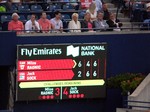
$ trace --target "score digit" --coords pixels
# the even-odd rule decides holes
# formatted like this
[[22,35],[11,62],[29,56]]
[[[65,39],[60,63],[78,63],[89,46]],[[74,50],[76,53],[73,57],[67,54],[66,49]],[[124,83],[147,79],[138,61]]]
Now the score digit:
[[68,95],[68,92],[67,87],[66,87],[63,92],[64,95]]
[[97,76],[97,72],[95,70],[93,73],[94,78],[95,77]]
[[82,72],[80,71],[78,71],[78,77],[81,77]]
[[93,66],[96,67],[97,67],[97,61],[94,61]]
[[88,70],[86,73],[87,78],[88,77],[90,76],[90,72]]
[[89,67],[90,67],[90,61],[87,61],[86,66]]
[[60,88],[55,88],[55,92],[56,90],[55,95],[58,96],[60,95]]
[[81,60],[80,62],[79,60],[78,67],[82,67],[82,65]]

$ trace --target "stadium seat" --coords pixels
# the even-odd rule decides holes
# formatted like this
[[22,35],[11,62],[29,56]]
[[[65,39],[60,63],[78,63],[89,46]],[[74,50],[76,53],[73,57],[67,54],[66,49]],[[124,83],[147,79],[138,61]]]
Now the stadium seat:
[[51,17],[51,16],[47,14],[47,19],[49,19],[50,21]]
[[72,10],[75,10],[73,6],[69,4],[65,4],[67,5],[63,5],[63,10],[67,11],[70,10],[68,11]]
[[83,10],[79,12],[79,19],[84,19],[84,16],[86,12],[87,11]]
[[43,10],[41,6],[39,5],[31,5],[31,11],[40,12],[44,11]]
[[21,12],[30,12],[30,9],[28,5],[20,5],[22,6],[18,6],[18,11]]
[[61,10],[59,11],[63,10],[61,9],[61,5],[49,5],[49,11]]
[[10,15],[2,15],[1,18],[1,23],[8,22],[12,19]]
[[62,14],[62,20],[70,20],[71,19],[69,15],[67,14]]
[[9,12],[18,12],[18,7],[15,5],[13,3]]
[[20,16],[19,20],[23,22],[24,23],[27,21],[24,15],[20,15]]

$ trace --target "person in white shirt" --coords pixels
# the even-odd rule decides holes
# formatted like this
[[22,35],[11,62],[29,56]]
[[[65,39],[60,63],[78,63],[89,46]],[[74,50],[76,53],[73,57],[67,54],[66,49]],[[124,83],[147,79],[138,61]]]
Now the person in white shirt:
[[92,0],[95,2],[96,6],[96,11],[101,11],[102,9],[102,1],[100,0]]
[[31,16],[31,19],[27,21],[25,25],[25,29],[27,33],[34,32],[39,32],[40,31],[40,27],[38,22],[36,21],[36,17],[33,13]]
[[87,11],[86,12],[86,13],[90,13],[91,17],[91,21],[95,21],[97,17],[96,4],[93,2],[92,2],[89,7]]
[[50,20],[54,28],[54,31],[58,32],[62,32],[63,30],[63,22],[61,20],[61,13],[58,11],[55,12],[55,17]]
[[72,16],[72,20],[69,22],[68,27],[71,33],[72,32],[81,32],[80,28],[81,30],[81,24],[78,20],[78,14],[77,13],[73,13]]

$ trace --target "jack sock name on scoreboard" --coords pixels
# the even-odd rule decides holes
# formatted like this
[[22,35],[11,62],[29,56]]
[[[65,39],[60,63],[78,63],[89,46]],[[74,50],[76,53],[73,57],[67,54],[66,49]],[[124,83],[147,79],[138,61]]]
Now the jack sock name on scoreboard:
[[[103,51],[105,50],[105,46],[104,45],[98,46],[100,45],[96,45],[88,46],[90,45],[85,46],[81,46],[73,47],[71,44],[70,46],[66,46],[67,57],[68,55],[72,55],[74,57],[79,56],[79,54],[82,56],[93,56],[95,55],[95,51],[101,51],[99,50]],[[30,56],[43,55],[59,55],[63,54],[63,52],[62,48],[49,48],[43,47],[45,48],[34,48],[30,49],[26,48],[21,48],[21,52],[20,52],[23,57],[23,55],[27,56],[32,57]]]

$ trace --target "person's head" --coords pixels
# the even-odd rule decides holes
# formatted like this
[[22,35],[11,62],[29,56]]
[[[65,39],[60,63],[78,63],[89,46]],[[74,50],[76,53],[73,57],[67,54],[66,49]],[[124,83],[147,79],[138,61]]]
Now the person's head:
[[149,12],[150,12],[150,2],[146,4],[146,11]]
[[36,15],[34,14],[31,15],[31,20],[32,22],[36,20]]
[[104,11],[108,9],[107,6],[107,4],[103,4],[102,7],[102,8]]
[[19,17],[20,16],[16,13],[13,13],[12,16],[12,20],[17,21],[18,21]]
[[89,10],[90,12],[94,12],[96,9],[96,4],[93,2],[92,2],[89,7]]
[[115,20],[115,14],[114,13],[110,13],[109,18],[109,19],[114,20]]
[[85,17],[83,18],[87,21],[90,21],[91,19],[91,15],[88,11],[86,14],[85,12]]
[[99,20],[103,20],[104,15],[103,12],[98,12],[97,15],[97,19]]
[[61,13],[58,11],[56,11],[55,14],[55,18],[57,19],[61,19]]
[[47,17],[47,14],[44,12],[42,12],[41,18],[44,19],[48,18]]
[[77,13],[73,13],[72,16],[72,20],[77,21],[78,19],[78,14]]

